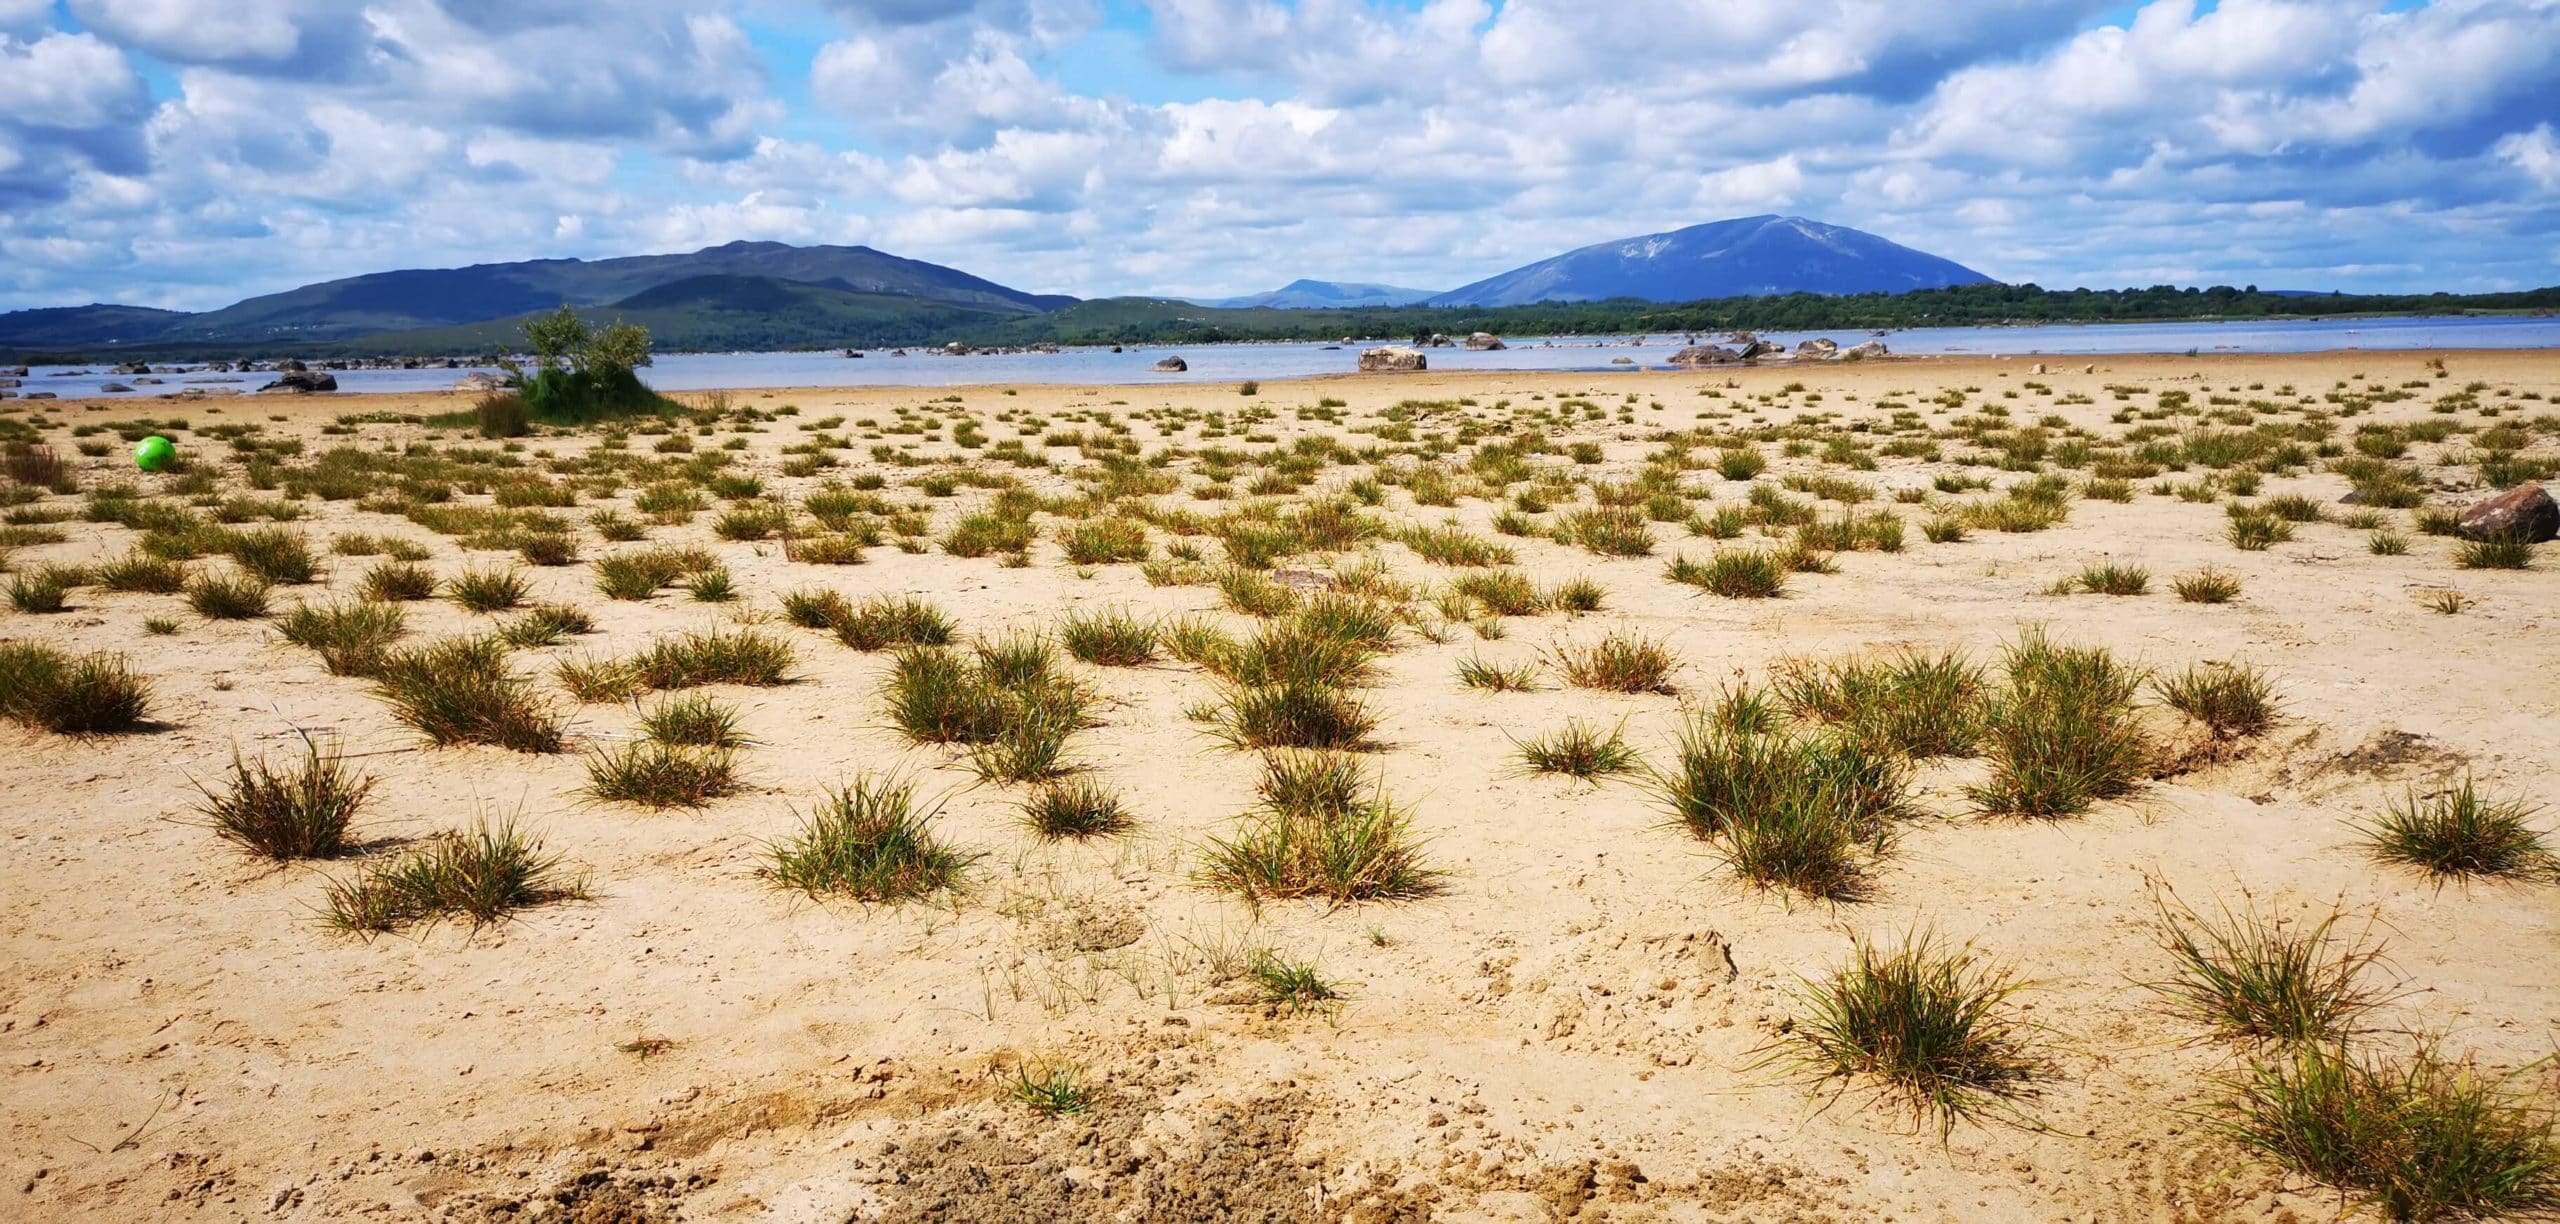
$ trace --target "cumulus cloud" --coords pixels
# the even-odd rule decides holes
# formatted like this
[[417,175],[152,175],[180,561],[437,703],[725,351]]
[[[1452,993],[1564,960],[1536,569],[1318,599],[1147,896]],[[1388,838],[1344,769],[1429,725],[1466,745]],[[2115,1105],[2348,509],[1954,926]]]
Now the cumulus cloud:
[[1301,275],[1456,285],[1571,246],[1737,214],[1792,211],[1873,230],[2004,276],[2064,285],[2204,279],[2320,287],[2479,287],[2544,278],[2560,210],[2560,0],[2151,0],[2126,14],[2118,0],[1621,0],[1138,0],[628,0],[604,14],[588,0],[225,0],[217,23],[202,0],[60,0],[76,31],[46,1],[0,0],[0,308],[103,295],[186,306],[378,267],[674,249],[745,238],[868,243],[1035,289],[1081,293],[1246,291]]

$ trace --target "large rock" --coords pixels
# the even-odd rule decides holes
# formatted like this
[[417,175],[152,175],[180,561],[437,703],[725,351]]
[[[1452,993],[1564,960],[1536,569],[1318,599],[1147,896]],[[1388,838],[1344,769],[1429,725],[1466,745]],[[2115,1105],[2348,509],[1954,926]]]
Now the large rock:
[[133,387],[122,382],[110,381],[101,384],[99,391],[103,394],[125,394],[133,392]]
[[1188,368],[1187,361],[1179,356],[1167,356],[1155,362],[1152,368],[1155,372],[1174,373],[1187,372]]
[[1359,357],[1359,369],[1363,371],[1421,371],[1427,369],[1427,357],[1417,349],[1403,346],[1385,346],[1363,351]]
[[1796,357],[1801,360],[1825,360],[1835,357],[1839,351],[1837,343],[1826,338],[1812,338],[1802,342],[1796,349]]
[[1869,340],[1844,351],[1841,355],[1843,360],[1861,360],[1889,356],[1889,349],[1881,340]]
[[296,393],[301,394],[338,391],[337,379],[331,373],[302,370],[293,370],[285,373],[277,380],[261,388],[262,393]]
[[1486,332],[1475,332],[1468,337],[1465,343],[1467,349],[1473,351],[1504,351],[1507,347],[1502,338]]
[[2458,522],[2462,535],[2473,538],[2517,536],[2536,543],[2552,540],[2560,534],[2560,507],[2540,483],[2528,483],[2472,506]]
[[1735,351],[1722,346],[1709,344],[1688,346],[1677,351],[1668,359],[1671,364],[1686,366],[1699,366],[1733,364],[1742,361],[1741,355]]
[[1743,360],[1749,360],[1773,353],[1781,353],[1785,351],[1781,345],[1753,338],[1740,346],[1736,355]]
[[474,372],[457,381],[453,389],[459,392],[477,394],[489,394],[502,390],[505,385],[502,379],[486,372]]
[[154,369],[147,363],[138,361],[117,366],[112,373],[126,376],[152,374]]

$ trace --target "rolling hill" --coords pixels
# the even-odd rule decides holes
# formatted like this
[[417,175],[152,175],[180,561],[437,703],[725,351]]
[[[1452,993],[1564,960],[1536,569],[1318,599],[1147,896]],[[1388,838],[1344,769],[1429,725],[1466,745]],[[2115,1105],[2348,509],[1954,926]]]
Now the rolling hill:
[[1433,291],[1404,288],[1391,285],[1299,279],[1279,289],[1264,293],[1197,303],[1201,305],[1227,309],[1271,308],[1287,309],[1346,308],[1380,306],[1401,306],[1419,303],[1433,296]]
[[1856,230],[1795,217],[1766,215],[1718,222],[1580,248],[1429,298],[1428,305],[1444,307],[1514,306],[1543,302],[1592,302],[1620,298],[1657,302],[1680,302],[1793,293],[1836,295],[1895,292],[1991,282],[1991,278],[1953,262]]

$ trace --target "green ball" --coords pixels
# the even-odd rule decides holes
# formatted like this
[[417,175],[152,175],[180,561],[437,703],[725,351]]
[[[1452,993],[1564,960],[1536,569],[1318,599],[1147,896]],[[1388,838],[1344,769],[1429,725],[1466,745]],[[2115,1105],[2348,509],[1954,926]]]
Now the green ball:
[[176,451],[173,443],[165,437],[154,435],[139,442],[135,448],[134,459],[138,467],[145,471],[159,471],[171,465],[176,459]]

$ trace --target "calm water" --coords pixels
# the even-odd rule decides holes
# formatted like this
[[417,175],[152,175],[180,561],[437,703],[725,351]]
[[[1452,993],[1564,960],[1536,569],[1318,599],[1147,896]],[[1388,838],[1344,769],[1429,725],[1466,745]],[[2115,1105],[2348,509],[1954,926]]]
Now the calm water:
[[[931,387],[1014,383],[1108,385],[1283,379],[1355,371],[1360,345],[1278,343],[1166,346],[953,357],[916,350],[901,358],[881,349],[855,360],[832,353],[671,354],[658,357],[646,380],[664,391],[869,385]],[[1900,330],[1883,337],[1897,354],[2087,355],[2137,353],[2284,353],[2435,348],[2560,349],[2560,319],[2505,317],[2080,325]],[[1521,338],[1499,353],[1436,348],[1427,353],[1433,370],[1602,372],[1662,368],[1683,337],[1682,336]],[[346,392],[418,392],[448,389],[468,370],[354,370],[336,374]],[[102,383],[134,381],[97,368],[37,367],[19,391],[49,391],[64,399],[102,396]],[[273,379],[271,375],[171,375],[112,398],[161,396],[194,384],[252,392]],[[1870,337],[1864,330],[1763,334],[1790,347],[1816,335],[1850,346]],[[1166,355],[1181,355],[1191,367],[1185,374],[1154,374],[1152,364]]]

